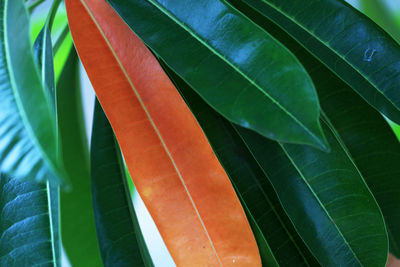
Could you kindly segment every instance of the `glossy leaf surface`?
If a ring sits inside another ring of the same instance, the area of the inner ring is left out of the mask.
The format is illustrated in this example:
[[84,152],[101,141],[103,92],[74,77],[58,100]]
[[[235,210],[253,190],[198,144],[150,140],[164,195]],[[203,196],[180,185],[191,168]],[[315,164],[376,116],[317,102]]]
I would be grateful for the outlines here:
[[291,38],[284,32],[263,17],[247,9],[241,9],[263,27],[268,29],[273,35],[290,49],[302,62],[310,74],[316,86],[321,100],[322,108],[352,156],[382,210],[387,225],[391,252],[399,256],[399,252],[400,198],[400,184],[397,178],[399,173],[398,168],[400,147],[398,141],[390,128],[381,115],[363,100],[345,83],[338,78],[303,48],[299,47],[296,41]]
[[97,232],[104,266],[153,266],[152,262],[142,235],[135,212],[133,209],[128,186],[126,180],[122,157],[111,127],[98,101],[96,101],[94,115],[91,149],[91,175],[93,199],[93,206],[95,214]]
[[107,3],[102,1],[89,0],[83,1],[68,0],[66,4],[70,28],[79,55],[87,71],[100,102],[114,130],[134,183],[155,222],[168,249],[177,265],[199,265],[218,266],[234,262],[244,266],[260,266],[260,260],[256,243],[243,211],[227,176],[214,154],[198,124],[180,96],[151,53]]
[[296,58],[266,32],[255,25],[225,2],[217,0],[194,1],[180,1],[110,0],[110,2],[136,34],[170,67],[186,81],[212,106],[232,122],[254,130],[267,137],[285,142],[308,144],[325,149],[327,148],[319,123],[319,108],[318,99],[311,81],[301,65]]
[[296,232],[285,212],[282,208],[272,186],[243,142],[234,129],[231,123],[226,120],[205,103],[188,85],[167,67],[163,65],[171,79],[172,79],[201,126],[221,163],[229,176],[235,188],[245,210],[258,244],[263,264],[263,266],[318,266],[318,262],[313,257]]
[[70,262],[74,266],[101,266],[101,259],[96,232],[92,200],[90,177],[89,155],[88,144],[86,137],[83,115],[79,77],[78,58],[75,50],[72,49],[69,56],[63,71],[57,84],[57,101],[58,121],[63,162],[69,178],[70,190],[65,190],[61,191],[60,201],[63,244],[65,251]]
[[46,184],[29,181],[22,181],[15,179],[11,179],[0,173],[0,208],[2,211],[0,217],[0,266],[31,266],[35,265],[50,266],[57,266],[60,259],[55,257],[51,233],[54,233],[50,221],[48,201],[48,192]]
[[345,84],[321,67],[320,69],[314,69],[315,82],[318,86],[321,99],[324,111],[340,136],[349,151],[375,197],[381,208],[387,224],[390,247],[390,251],[400,257],[400,182],[399,178],[400,172],[399,168],[400,156],[400,144],[392,130],[384,118],[357,95]]
[[387,245],[388,241],[384,221],[380,210],[375,200],[354,163],[330,128],[325,124],[324,129],[331,147],[331,153],[325,153],[309,147],[298,145],[283,145],[272,142],[243,128],[237,128],[240,134],[273,185],[284,208],[294,224],[297,231],[323,266],[384,266],[387,258],[388,249]]
[[354,89],[369,103],[393,121],[400,123],[400,47],[391,37],[368,18],[343,1],[338,0],[310,1],[305,4],[303,1],[277,0],[251,0],[240,2],[248,4],[273,21],[291,35],[337,75]]
[[0,96],[2,100],[0,104],[0,156],[1,160],[0,169],[14,177],[26,177],[40,181],[47,179],[58,181],[64,177],[56,175],[61,173],[56,153],[56,144],[55,117],[52,111],[50,101],[43,88],[39,73],[35,64],[29,38],[29,23],[23,0],[2,0],[0,4],[0,12],[2,17],[0,25],[1,31],[1,40],[3,44],[0,49]]

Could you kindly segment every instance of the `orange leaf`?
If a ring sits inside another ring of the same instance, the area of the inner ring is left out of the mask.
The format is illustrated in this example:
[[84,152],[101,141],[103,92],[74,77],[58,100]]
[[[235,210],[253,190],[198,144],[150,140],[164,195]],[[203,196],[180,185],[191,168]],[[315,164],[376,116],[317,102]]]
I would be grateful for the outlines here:
[[389,254],[388,259],[388,261],[386,267],[400,267],[400,260],[396,258],[391,254]]
[[175,88],[151,53],[140,40],[104,0],[66,0],[67,12],[72,35],[79,55],[93,85],[99,100],[114,130],[134,183],[145,204],[153,218],[171,255],[178,266],[261,266],[257,245],[239,201],[226,174],[218,161],[198,123]]

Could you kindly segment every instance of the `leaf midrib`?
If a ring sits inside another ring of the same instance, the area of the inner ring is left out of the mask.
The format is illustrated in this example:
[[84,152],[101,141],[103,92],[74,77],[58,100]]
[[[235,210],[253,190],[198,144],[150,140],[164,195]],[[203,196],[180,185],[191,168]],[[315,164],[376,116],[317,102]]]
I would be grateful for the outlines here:
[[[356,170],[362,182],[372,198],[374,203],[375,203],[376,207],[379,207],[379,205],[367,183],[363,175],[359,169],[356,163],[356,162],[350,152],[345,143],[342,139],[340,135],[334,127],[329,118],[324,112],[325,111],[321,111],[322,115],[322,119],[327,125],[330,129],[341,147],[353,166]],[[388,235],[387,242],[387,248],[389,248],[389,239],[390,233],[388,227],[386,226],[384,217],[382,212],[381,209],[378,209],[380,215],[383,223],[384,231]]]
[[223,265],[210,236],[201,217],[196,205],[192,197],[182,176],[179,170],[158,129],[151,117],[140,95],[137,91],[132,82],[127,72],[119,58],[116,52],[112,46],[106,35],[102,29],[94,15],[84,0],[80,0],[86,11],[98,29],[110,50],[124,74],[125,77],[139,101],[141,106],[145,112],[148,120],[152,126],[158,137],[170,160],[173,166],[177,173],[180,180],[191,203],[207,237],[214,252],[218,261],[219,265],[222,267]]
[[[290,16],[285,12],[278,7],[271,3],[267,2],[267,0],[260,0],[264,3],[274,9],[279,13],[288,19],[293,23],[313,37],[315,40],[319,41],[322,45],[326,47],[345,63],[348,65],[374,88],[380,94],[390,103],[398,110],[400,111],[400,107],[397,107],[390,98],[389,98],[380,90],[377,87],[368,77],[360,72],[351,62],[347,61],[345,57],[340,54],[334,49],[330,46],[329,42],[326,42],[322,40],[311,31],[306,28],[300,23]],[[290,32],[285,30],[290,36],[296,40],[301,43],[303,43],[293,36]],[[322,62],[322,60],[312,52],[308,49],[306,50],[308,50],[320,61]],[[339,77],[338,73],[330,68],[329,69],[333,72]]]
[[[251,84],[255,87],[270,100],[274,104],[292,119],[307,133],[321,146],[324,147],[324,145],[317,136],[313,133],[295,116],[284,107],[274,98],[265,91],[264,91],[260,85],[259,85],[244,73],[236,66],[233,64],[220,53],[211,46],[199,36],[195,34],[193,30],[189,27],[182,23],[172,14],[167,10],[159,4],[153,0],[148,1],[157,8],[164,14],[174,22],[182,28],[197,40],[206,47],[214,54],[224,61],[226,63],[233,69],[247,80]],[[273,41],[277,42],[276,40]]]
[[[292,235],[287,228],[278,212],[275,208],[275,206],[272,202],[268,196],[268,195],[262,187],[259,181],[255,180],[255,182],[258,188],[259,188],[266,199],[277,219],[281,225],[285,232],[289,237],[289,238],[300,255],[303,259],[307,266],[311,266],[310,265],[309,261],[308,261]],[[229,124],[232,126],[233,130],[244,144],[245,148],[250,154],[254,159],[256,164],[263,170],[262,166],[260,164],[256,158],[250,150],[246,142],[238,130],[236,126],[231,123]],[[263,171],[262,172],[266,177],[269,181],[270,180],[267,174]],[[258,227],[258,224],[255,220],[255,222]]]
[[317,201],[320,206],[323,210],[328,218],[334,226],[342,238],[344,242],[347,247],[359,264],[359,266],[363,266],[355,253],[341,231],[338,226],[334,221],[333,219],[321,201],[317,194],[312,187],[307,181],[299,167],[297,165],[293,160],[285,148],[283,144],[279,143],[280,146],[284,153],[298,173],[302,179],[304,183]]
[[[273,212],[277,218],[278,221],[288,236],[291,242],[296,249],[296,250],[307,265],[307,266],[311,266],[303,253],[303,252],[299,247],[297,243],[294,239],[294,238],[285,225],[281,217],[277,211],[274,204],[272,202],[269,198],[267,194],[259,182],[259,181],[256,180],[255,183],[256,183],[258,188],[259,188],[266,199],[268,204],[270,205]],[[255,224],[257,225],[258,228],[258,224],[255,220]],[[255,217],[251,215],[252,214],[249,214],[253,217]],[[256,161],[258,165],[259,165],[257,161]],[[265,239],[264,234],[263,237]],[[266,177],[267,179],[269,178],[267,177]]]

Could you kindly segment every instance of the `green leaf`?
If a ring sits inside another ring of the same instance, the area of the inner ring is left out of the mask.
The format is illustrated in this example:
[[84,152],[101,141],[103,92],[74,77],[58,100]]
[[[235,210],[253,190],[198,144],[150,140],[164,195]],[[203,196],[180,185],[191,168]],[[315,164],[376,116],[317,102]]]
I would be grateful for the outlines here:
[[53,31],[55,32],[52,34],[53,40],[54,66],[54,70],[56,79],[56,82],[58,80],[62,72],[63,68],[65,64],[68,59],[71,49],[73,45],[72,38],[70,34],[66,12],[64,2],[62,2],[54,20]]
[[230,123],[217,113],[210,107],[181,79],[175,74],[164,64],[162,64],[164,68],[184,98],[206,135],[212,147],[220,162],[229,176],[241,202],[254,233],[261,255],[263,266],[318,266],[316,260],[311,254],[298,235],[289,219],[281,206],[272,186],[243,142]]
[[11,179],[0,173],[0,208],[2,211],[0,215],[0,266],[32,266],[36,265],[49,266],[59,266],[60,259],[58,253],[53,246],[54,242],[52,234],[55,234],[52,228],[52,222],[49,210],[48,188],[49,184],[39,183],[28,181],[22,181],[15,179]]
[[61,260],[62,246],[61,239],[60,208],[60,187],[47,182],[47,189],[46,187],[49,209],[48,213],[49,213],[51,229],[52,243],[54,254],[54,263],[56,267],[61,266]]
[[96,99],[95,108],[91,149],[91,170],[93,201],[97,233],[104,266],[153,266],[153,264],[141,233],[136,215],[133,208],[128,185],[126,179],[122,156],[110,125],[98,101]]
[[[60,1],[54,1],[45,24],[38,36],[34,44],[34,52],[36,61],[41,71],[41,75],[43,86],[48,95],[51,100],[53,111],[56,115],[56,121],[58,121],[57,111],[58,107],[56,99],[56,93],[54,71],[53,57],[51,35],[51,31],[52,21]],[[60,197],[60,191],[58,185],[48,183],[46,190],[48,195],[50,211],[49,215],[51,222],[52,244],[54,252],[55,262],[55,266],[61,266],[61,243],[60,220],[60,211],[59,207]],[[56,126],[57,142],[57,155],[60,156],[60,148],[58,128]]]
[[43,89],[41,80],[33,56],[29,38],[29,21],[23,0],[0,0],[0,11],[2,18],[0,22],[0,40],[2,44],[0,48],[0,100],[0,156],[1,160],[0,167],[1,171],[13,177],[34,179],[38,181],[50,180],[60,182],[63,178],[59,160],[57,154],[55,118],[49,98]]
[[352,156],[358,168],[361,172],[383,212],[387,225],[390,244],[390,250],[394,255],[399,255],[400,233],[400,184],[397,178],[399,173],[398,166],[400,159],[400,146],[392,131],[381,115],[363,100],[345,83],[338,78],[328,69],[303,48],[299,47],[298,43],[273,24],[261,16],[251,12],[251,10],[245,10],[247,15],[251,17],[264,28],[268,28],[273,35],[295,53],[309,72],[318,91],[321,101],[322,108]]
[[[54,50],[55,54],[54,55],[55,72],[56,82],[59,79],[65,65],[67,61],[71,50],[73,46],[73,43],[72,38],[69,32],[69,28],[67,23],[65,29],[67,29],[66,33],[65,34],[62,38],[56,40],[60,42],[56,42],[54,46]],[[59,45],[59,47],[55,46]]]
[[102,266],[95,226],[90,179],[89,150],[86,138],[79,82],[79,71],[78,58],[74,49],[72,49],[58,83],[57,88],[58,123],[59,127],[61,147],[63,160],[69,179],[71,190],[61,192],[61,214],[63,245],[69,260],[73,266]]
[[[48,20],[38,36],[34,44],[34,53],[35,59],[38,64],[40,71],[43,84],[48,94],[54,109],[55,114],[57,112],[56,97],[55,78],[54,71],[53,54],[52,47],[51,32]],[[56,118],[57,121],[57,115]]]
[[360,0],[361,9],[364,13],[384,29],[400,44],[400,28],[396,19],[394,12],[390,12],[388,5],[384,2],[380,0]]
[[[235,189],[241,202],[243,208],[246,214],[248,220],[251,227],[258,246],[263,267],[264,266],[279,267],[278,260],[273,253],[260,227],[258,226],[257,221],[252,215],[241,195],[235,187]],[[305,263],[298,261],[293,265],[287,265],[290,266],[294,266],[298,265],[301,266]]]
[[304,145],[284,145],[273,142],[243,128],[236,128],[274,187],[283,206],[298,232],[320,263],[324,266],[384,266],[388,255],[388,240],[384,221],[380,210],[365,181],[347,152],[342,145],[335,132],[324,122],[323,127],[331,148],[331,153],[326,153]]
[[370,104],[395,122],[400,123],[400,49],[398,45],[391,37],[368,18],[343,1],[338,0],[312,1],[307,2],[286,0],[246,0],[239,3],[251,5],[255,9],[287,32],[334,72],[338,76],[348,84]]
[[398,179],[400,174],[399,166],[400,158],[400,144],[397,139],[391,128],[382,116],[367,104],[344,83],[333,75],[323,67],[315,69],[315,64],[312,73],[315,82],[318,87],[323,109],[343,141],[349,151],[375,197],[381,208],[387,224],[390,244],[390,251],[398,257],[400,256],[400,180]]
[[[215,0],[187,1],[183,4],[181,1],[109,0],[111,4],[138,36],[172,69],[197,91],[201,97],[221,114],[233,122],[256,131],[267,137],[285,142],[308,144],[324,149],[328,149],[319,124],[319,103],[313,84],[302,66],[289,51],[266,32],[261,29],[224,1]],[[269,116],[272,112],[275,116]]]

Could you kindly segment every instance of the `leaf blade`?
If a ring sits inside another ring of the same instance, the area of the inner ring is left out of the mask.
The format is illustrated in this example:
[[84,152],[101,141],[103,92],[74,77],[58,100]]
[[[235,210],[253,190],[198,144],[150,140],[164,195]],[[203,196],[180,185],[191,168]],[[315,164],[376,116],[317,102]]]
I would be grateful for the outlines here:
[[165,64],[161,64],[188,104],[206,135],[217,156],[230,178],[246,212],[256,238],[259,248],[262,260],[263,266],[274,266],[279,263],[282,266],[319,266],[318,263],[301,240],[281,206],[272,186],[235,130],[230,122],[226,120],[205,103],[192,89],[170,69]]
[[[51,107],[50,101],[44,92],[40,78],[33,57],[30,45],[28,27],[28,17],[22,0],[12,1],[5,0],[0,2],[0,11],[3,17],[1,25],[2,36],[1,57],[1,64],[2,72],[1,77],[2,85],[1,90],[2,98],[0,118],[2,126],[0,132],[2,145],[0,149],[0,156],[2,160],[0,170],[15,177],[29,178],[41,181],[48,179],[58,183],[62,182],[62,176],[58,177],[61,172],[61,167],[56,155],[56,143],[55,122]],[[24,71],[19,67],[24,65]]]
[[[123,166],[123,161],[111,127],[98,101],[96,100],[94,113],[93,128],[91,151],[91,173],[93,204],[95,215],[97,232],[104,266],[124,265],[129,266],[154,266],[145,244],[141,241],[143,239],[132,204]],[[136,243],[132,241],[136,239]]]
[[86,137],[79,83],[79,71],[78,58],[75,49],[71,49],[66,63],[57,85],[58,122],[60,135],[60,141],[62,156],[66,172],[68,175],[71,189],[69,191],[61,190],[60,202],[63,245],[69,260],[73,266],[102,266],[95,226],[90,180],[89,147]]
[[[294,52],[304,65],[312,78],[321,100],[322,108],[337,132],[345,147],[349,152],[366,181],[382,210],[387,225],[391,252],[398,255],[399,233],[399,219],[397,215],[400,209],[398,197],[398,193],[397,168],[399,145],[391,129],[378,112],[366,102],[345,83],[338,78],[307,51],[299,47],[297,42],[271,22],[248,9],[242,9],[247,15],[251,17],[264,28],[268,28],[272,34]],[[384,160],[379,159],[379,155],[384,155]]]
[[0,263],[4,266],[31,266],[35,264],[56,264],[57,260],[52,246],[51,225],[49,214],[49,203],[46,184],[32,181],[23,181],[8,178],[4,174],[0,174],[0,183],[1,187],[0,196],[0,203],[2,211],[0,221],[0,230],[1,234],[0,245]]
[[[101,103],[114,130],[135,185],[154,219],[171,254],[177,264],[220,265],[224,262],[234,262],[259,266],[260,260],[257,247],[244,213],[229,181],[196,121],[172,84],[164,73],[151,53],[107,3],[90,0],[84,1],[67,1],[67,12],[72,35],[80,57],[86,69]],[[214,216],[218,211],[230,209],[231,216]],[[96,45],[96,52],[86,45],[88,41]],[[98,51],[102,51],[100,59],[108,65],[98,63]],[[202,192],[207,192],[207,198],[203,198]],[[224,224],[224,230],[217,226]],[[189,158],[186,153],[192,153]]]
[[[347,265],[358,266],[382,266],[386,263],[388,249],[386,227],[380,209],[358,170],[333,133],[329,131],[329,127],[325,125],[324,129],[331,147],[331,152],[327,154],[304,146],[275,144],[259,137],[244,129],[237,129],[240,134],[272,183],[287,213],[293,222],[298,232],[322,265],[327,266]],[[272,158],[266,155],[265,150],[274,155]],[[368,242],[368,238],[374,237],[373,241]],[[277,172],[275,166],[282,166]]]
[[397,163],[400,159],[400,145],[395,135],[390,127],[383,117],[366,103],[351,91],[352,90],[340,81],[326,74],[322,74],[323,70],[316,69],[315,77],[321,77],[315,79],[319,86],[319,90],[323,104],[324,111],[352,156],[381,208],[387,224],[390,247],[390,251],[397,256],[400,255],[400,230],[398,226],[400,221],[399,213],[400,209],[400,184],[396,178],[399,172]]
[[[291,1],[259,0],[250,0],[242,3],[246,3],[281,27],[306,48],[332,71],[347,83],[371,105],[395,122],[400,122],[400,98],[398,86],[400,77],[398,73],[400,58],[400,50],[397,43],[385,32],[367,18],[343,1],[333,0],[303,5],[299,2],[293,5]],[[306,16],[315,13],[315,9],[320,11],[317,16]],[[300,16],[296,16],[294,12],[299,12]],[[390,59],[389,65],[387,59]]]
[[[231,121],[256,131],[267,137],[286,142],[309,144],[325,149],[326,145],[318,121],[319,111],[318,100],[308,76],[296,59],[282,46],[271,37],[224,2],[211,0],[201,2],[193,1],[181,5],[174,1],[123,1],[111,0],[111,4],[145,43],[188,83],[212,106]],[[166,43],[173,44],[174,50],[180,53],[170,53],[170,47],[163,46]],[[307,104],[307,108],[300,111],[300,101]],[[277,119],[266,116],[269,112],[275,112]],[[252,109],[245,109],[251,103]],[[234,33],[239,31],[241,35]],[[266,70],[272,68],[271,72]]]

